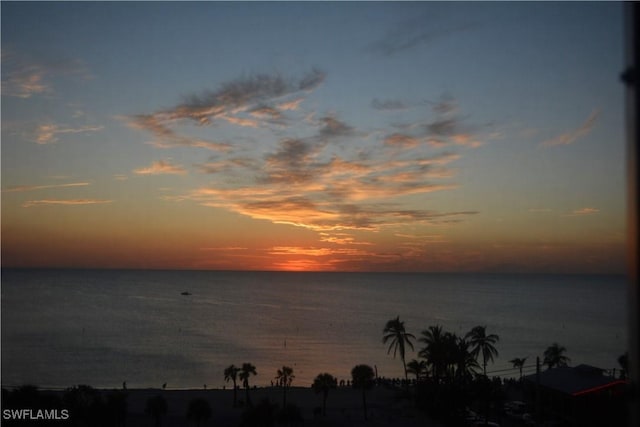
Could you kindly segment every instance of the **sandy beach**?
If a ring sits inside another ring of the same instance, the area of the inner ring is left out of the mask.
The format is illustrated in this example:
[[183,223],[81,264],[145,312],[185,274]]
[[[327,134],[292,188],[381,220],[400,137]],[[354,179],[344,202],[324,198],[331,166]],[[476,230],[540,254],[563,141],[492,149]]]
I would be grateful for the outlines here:
[[[300,409],[305,425],[320,426],[358,426],[362,425],[373,426],[441,426],[436,422],[429,420],[425,415],[414,408],[412,401],[398,398],[398,391],[381,387],[367,391],[367,401],[369,418],[366,422],[363,415],[361,391],[350,388],[340,388],[330,391],[327,402],[326,416],[315,414],[322,406],[322,394],[317,394],[310,388],[291,387],[287,393],[287,402],[297,405]],[[162,417],[162,426],[168,427],[194,425],[196,423],[187,419],[186,415],[189,402],[196,398],[204,398],[211,405],[212,417],[200,426],[239,426],[244,408],[233,408],[233,391],[216,389],[212,390],[172,390],[150,389],[128,389],[126,426],[154,427],[154,420],[144,412],[148,398],[158,395],[163,396],[167,402],[168,409],[167,414]],[[251,399],[254,405],[268,398],[272,404],[282,405],[283,393],[281,388],[273,387],[250,389]],[[238,400],[244,400],[244,389],[238,389]]]

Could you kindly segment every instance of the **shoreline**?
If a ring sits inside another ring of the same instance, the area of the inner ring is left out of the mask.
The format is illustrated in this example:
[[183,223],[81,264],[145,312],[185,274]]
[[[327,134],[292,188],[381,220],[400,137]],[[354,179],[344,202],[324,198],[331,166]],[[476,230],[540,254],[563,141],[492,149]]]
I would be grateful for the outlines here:
[[[287,406],[291,404],[297,406],[304,421],[304,425],[321,426],[391,426],[412,427],[416,426],[440,427],[440,424],[428,418],[427,415],[415,408],[411,399],[400,398],[401,390],[379,385],[366,392],[368,412],[368,421],[364,420],[361,390],[348,387],[341,387],[330,391],[328,396],[325,416],[319,413],[323,403],[322,393],[315,393],[311,387],[291,387],[287,389]],[[156,396],[161,396],[167,402],[167,412],[162,417],[162,427],[175,427],[187,425],[192,422],[187,417],[187,410],[192,400],[202,398],[208,403],[211,409],[211,418],[199,426],[240,426],[247,406],[233,407],[233,389],[181,389],[141,388],[121,389],[93,389],[105,399],[111,394],[118,394],[122,393],[126,395],[126,426],[151,427],[155,425],[153,418],[145,412],[147,401]],[[255,388],[249,390],[251,401],[255,407],[265,400],[281,408],[283,401],[283,390],[280,386]],[[66,390],[54,390],[38,389],[41,395],[57,396],[61,399]],[[240,387],[237,391],[238,402],[244,402],[245,390]],[[71,410],[70,417],[74,417]]]

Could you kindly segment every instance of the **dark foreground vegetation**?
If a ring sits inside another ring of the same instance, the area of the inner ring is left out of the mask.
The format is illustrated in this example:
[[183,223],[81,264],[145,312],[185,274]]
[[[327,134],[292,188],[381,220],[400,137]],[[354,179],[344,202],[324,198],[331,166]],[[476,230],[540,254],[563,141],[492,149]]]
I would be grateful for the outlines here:
[[[224,390],[170,391],[163,389],[128,390],[125,382],[120,390],[98,390],[84,384],[59,391],[40,390],[28,385],[12,389],[2,389],[2,426],[75,426],[81,427],[170,426],[320,426],[380,425],[399,426],[549,426],[609,427],[626,425],[627,357],[623,355],[618,359],[620,371],[606,376],[595,367],[569,367],[570,360],[564,347],[556,343],[549,346],[535,364],[527,364],[527,357],[511,359],[516,376],[507,380],[490,376],[487,367],[498,355],[499,335],[489,333],[485,326],[476,326],[463,336],[457,336],[438,325],[426,327],[417,338],[406,331],[404,323],[398,317],[388,321],[383,330],[383,342],[387,347],[387,352],[402,363],[404,378],[391,379],[377,376],[375,369],[365,363],[354,366],[349,381],[339,381],[330,373],[318,373],[311,388],[293,387],[296,378],[293,368],[284,365],[275,372],[270,387],[260,388],[250,385],[258,369],[252,364],[230,365],[221,373],[231,388]],[[562,388],[572,384],[560,384],[559,388],[550,388],[540,379],[545,372],[544,378],[562,375],[590,375],[604,385],[590,389],[564,392]],[[533,367],[536,373],[523,376],[523,370]],[[418,356],[407,361],[410,350]]]

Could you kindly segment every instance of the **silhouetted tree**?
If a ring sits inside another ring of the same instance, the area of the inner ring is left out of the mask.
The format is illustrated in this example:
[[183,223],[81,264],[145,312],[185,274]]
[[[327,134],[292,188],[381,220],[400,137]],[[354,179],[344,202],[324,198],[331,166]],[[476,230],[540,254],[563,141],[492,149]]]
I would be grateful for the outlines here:
[[366,395],[366,390],[367,390],[373,387],[373,381],[375,376],[374,371],[370,366],[363,364],[354,367],[351,372],[352,380],[352,384],[354,388],[358,388],[362,390],[363,407],[364,417],[365,420],[368,420],[367,412]]
[[317,393],[323,392],[323,407],[322,414],[326,416],[326,404],[328,396],[329,390],[337,388],[337,379],[328,373],[324,373],[317,375],[312,385],[313,390]]
[[407,365],[407,371],[412,374],[416,375],[416,381],[419,381],[427,372],[427,362],[424,360],[420,360],[412,359]]
[[211,408],[208,402],[203,398],[193,398],[189,403],[187,413],[187,418],[195,420],[196,426],[200,426],[201,421],[206,421],[211,417],[212,413]]
[[509,363],[513,363],[512,364],[515,369],[519,369],[520,379],[520,381],[522,381],[523,375],[523,368],[527,358],[523,358],[515,358],[509,361]]
[[168,406],[165,398],[160,395],[156,395],[147,399],[145,409],[145,413],[153,418],[156,426],[159,427],[161,426],[161,417],[165,415],[168,410]]
[[466,383],[471,380],[476,371],[479,367],[477,361],[469,348],[471,344],[463,338],[459,338],[452,334],[455,338],[455,348],[452,349],[453,359],[455,367],[455,379],[462,384]]
[[408,377],[407,368],[405,360],[406,349],[405,345],[408,345],[413,351],[414,347],[411,341],[415,340],[415,336],[406,332],[404,322],[400,321],[399,316],[386,322],[383,332],[383,344],[390,342],[388,350],[388,355],[393,348],[394,359],[399,351],[404,370],[405,378],[408,384]]
[[84,426],[90,427],[103,426],[106,422],[104,404],[101,396],[99,392],[90,386],[86,385],[80,385],[67,389],[63,395],[63,401],[64,405],[69,411],[71,424],[75,426]]
[[619,356],[617,360],[621,368],[620,377],[621,379],[625,379],[627,378],[628,368],[628,352],[627,352],[622,355]]
[[283,388],[283,408],[286,408],[286,396],[287,390],[290,386],[292,382],[293,378],[296,378],[293,374],[293,369],[287,366],[283,366],[282,369],[277,369],[277,374],[275,378]]
[[431,372],[435,383],[438,384],[441,379],[452,376],[450,367],[454,362],[454,356],[457,338],[455,335],[444,331],[440,325],[429,326],[426,330],[422,331],[420,341],[424,343],[425,347],[419,352],[419,356],[424,358],[429,366],[431,366]]
[[545,365],[550,369],[557,367],[566,366],[570,362],[570,358],[565,355],[566,349],[565,347],[561,346],[557,343],[554,343],[545,350],[544,355],[543,365]]
[[226,383],[232,380],[234,393],[233,394],[233,407],[237,407],[237,383],[236,385],[237,378],[240,368],[236,367],[232,364],[224,370],[224,378]]
[[477,360],[477,357],[481,352],[483,360],[483,372],[486,377],[486,368],[488,361],[493,361],[494,357],[498,356],[498,352],[494,345],[499,341],[499,336],[494,334],[486,335],[486,326],[476,326],[464,337],[469,340],[472,348],[471,353]]
[[243,381],[243,385],[245,389],[246,399],[246,404],[251,405],[249,393],[249,379],[251,375],[257,375],[256,367],[250,363],[243,363],[242,367],[239,373],[239,379]]

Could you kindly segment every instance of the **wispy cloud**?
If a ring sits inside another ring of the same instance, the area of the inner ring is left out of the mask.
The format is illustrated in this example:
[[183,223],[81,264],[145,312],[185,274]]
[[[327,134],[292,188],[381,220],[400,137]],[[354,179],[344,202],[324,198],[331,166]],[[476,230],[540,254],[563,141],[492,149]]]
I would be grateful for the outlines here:
[[551,146],[568,145],[572,144],[590,133],[595,125],[599,115],[599,111],[595,110],[589,116],[585,122],[576,129],[569,131],[541,143],[542,146]]
[[227,246],[223,247],[206,247],[200,248],[200,250],[205,251],[225,252],[230,251],[244,251],[248,249],[247,247]]
[[394,133],[384,138],[384,143],[388,145],[393,146],[405,148],[414,148],[418,146],[421,142],[420,138],[405,134],[399,133]]
[[57,199],[45,199],[41,200],[33,200],[25,202],[22,206],[26,208],[30,207],[45,206],[78,206],[113,203],[113,200],[91,199],[69,199],[65,200]]
[[38,95],[50,94],[54,92],[53,79],[58,76],[79,76],[84,79],[89,77],[86,66],[80,60],[66,59],[58,59],[54,60],[38,58],[33,58],[17,53],[11,49],[3,47],[2,58],[2,95],[11,97],[28,98]]
[[446,242],[446,238],[442,235],[430,235],[432,234],[427,235],[413,234],[400,233],[396,233],[395,236],[407,239],[409,239],[421,242],[430,243],[441,243]]
[[290,101],[283,102],[276,105],[277,109],[283,111],[289,111],[298,110],[303,100],[303,98],[297,98],[299,99],[294,99]]
[[10,192],[24,192],[42,190],[54,189],[61,188],[78,187],[87,186],[91,184],[87,182],[80,182],[76,183],[59,184],[41,185],[21,185],[9,187],[1,191],[6,193]]
[[65,134],[71,134],[88,133],[101,131],[104,127],[102,126],[89,126],[73,127],[63,126],[51,123],[38,125],[36,128],[34,138],[36,143],[41,144],[41,145],[54,143],[59,141],[58,135]]
[[336,255],[345,256],[361,256],[370,254],[370,252],[355,248],[342,248],[320,247],[308,247],[286,246],[278,246],[270,249],[269,252],[272,255],[298,255],[319,257],[323,257]]
[[276,124],[281,126],[286,119],[284,115],[286,111],[297,110],[305,94],[317,88],[325,80],[325,74],[316,68],[298,79],[286,78],[278,74],[259,74],[234,80],[223,84],[216,90],[186,96],[183,102],[172,108],[157,111],[150,114],[141,114],[124,117],[131,127],[148,131],[158,139],[152,143],[160,147],[183,146],[192,146],[220,150],[230,149],[229,143],[212,142],[194,138],[177,133],[174,129],[179,124],[209,125],[222,121],[237,126],[254,128]]
[[[351,194],[344,192],[333,194],[325,189],[322,185],[311,184],[305,187],[307,191],[299,191],[305,196],[297,195],[298,191],[289,191],[273,189],[252,189],[248,188],[236,189],[201,188],[184,197],[209,206],[225,208],[256,219],[264,219],[276,223],[288,224],[306,228],[321,232],[332,232],[348,230],[359,230],[378,231],[384,228],[409,223],[427,223],[435,224],[453,220],[478,213],[474,211],[441,212],[421,209],[406,209],[387,203],[356,203],[345,201],[347,197],[367,199],[359,190]],[[378,190],[379,198],[398,196],[388,189]],[[444,188],[431,188],[423,191],[438,191]],[[330,236],[324,235],[324,240]]]
[[578,209],[574,210],[567,215],[570,216],[584,216],[596,214],[599,212],[599,209],[591,207],[585,207]]
[[492,139],[486,136],[481,138],[474,126],[469,125],[458,113],[458,106],[455,100],[448,95],[436,102],[426,102],[432,112],[425,115],[424,119],[411,123],[395,126],[404,130],[400,132],[394,132],[386,136],[384,140],[385,144],[398,148],[413,149],[422,144],[426,144],[436,147],[444,147],[455,145],[476,148],[484,144],[483,140]]
[[328,243],[338,245],[373,245],[373,243],[364,241],[358,241],[353,235],[345,233],[341,233],[337,232],[333,233],[320,232],[320,242]]
[[262,158],[217,160],[200,166],[200,171],[212,174],[221,174],[221,178],[232,176],[245,176],[243,185],[204,187],[193,191],[183,197],[209,206],[222,207],[256,219],[261,219],[303,227],[323,233],[321,241],[354,245],[354,240],[339,234],[346,230],[362,230],[375,231],[408,223],[438,224],[456,222],[467,216],[476,214],[476,211],[442,212],[424,209],[407,209],[399,198],[426,194],[456,188],[456,183],[446,182],[456,175],[447,166],[461,157],[457,153],[448,151],[426,154],[434,148],[427,143],[424,134],[420,141],[413,137],[397,135],[387,137],[367,155],[355,152],[345,157],[336,155],[332,138],[357,138],[367,132],[360,132],[332,115],[313,121],[317,134],[304,138],[282,138],[275,149]]
[[400,22],[394,27],[387,31],[385,35],[369,45],[369,49],[373,52],[388,56],[411,50],[431,43],[449,35],[455,33],[469,30],[477,27],[477,23],[465,22],[450,25],[434,19],[428,15],[422,14],[411,19]]
[[[339,112],[306,110],[304,100],[325,81],[324,73],[313,70],[298,79],[285,78],[280,75],[257,75],[223,84],[218,89],[187,97],[173,108],[127,117],[131,126],[152,133],[158,146],[193,146],[195,139],[185,135],[185,125],[209,127],[201,134],[216,135],[220,128],[232,129],[235,135],[233,143],[193,166],[197,172],[209,175],[210,184],[179,195],[165,196],[165,200],[180,201],[189,200],[207,206],[225,209],[252,218],[309,229],[319,233],[319,242],[333,249],[371,244],[359,231],[375,232],[413,224],[435,225],[454,224],[478,213],[475,209],[443,212],[429,207],[428,194],[457,188],[456,173],[450,166],[461,157],[460,151],[479,146],[486,139],[460,115],[456,100],[451,95],[434,102],[422,102],[412,107],[402,131],[390,131],[388,110],[405,108],[406,104],[393,99],[379,100],[374,98],[372,113],[380,115],[379,129],[360,129]],[[163,161],[135,170],[135,174],[186,173],[185,168]],[[310,248],[302,255],[310,257],[317,248]]]
[[148,175],[171,174],[177,174],[182,175],[187,173],[186,169],[179,165],[175,165],[168,161],[161,160],[153,162],[150,166],[136,169],[132,172],[139,175]]
[[222,142],[209,141],[198,138],[194,138],[178,134],[168,126],[172,121],[168,115],[161,113],[147,115],[143,114],[126,117],[122,117],[132,128],[144,130],[154,135],[157,138],[149,143],[159,148],[169,148],[183,146],[209,149],[215,151],[226,151],[230,149],[230,144]]

